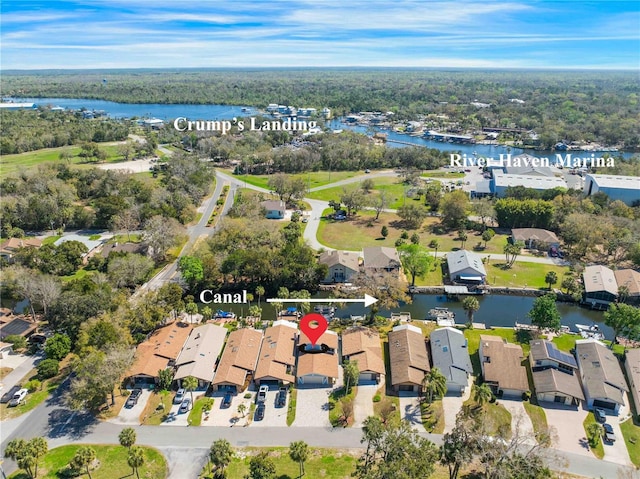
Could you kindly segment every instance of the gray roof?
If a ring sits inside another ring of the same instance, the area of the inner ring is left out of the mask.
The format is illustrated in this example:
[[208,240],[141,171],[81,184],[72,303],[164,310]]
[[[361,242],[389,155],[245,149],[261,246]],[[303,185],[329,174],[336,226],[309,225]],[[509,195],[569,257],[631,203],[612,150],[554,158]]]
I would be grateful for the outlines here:
[[89,252],[104,242],[102,239],[94,240],[89,239],[89,236],[84,236],[76,234],[66,234],[54,242],[54,246],[58,246],[63,243],[69,241],[77,241],[85,245]]
[[505,165],[505,173],[511,174],[535,176],[550,177],[554,177],[554,173],[549,166],[539,166],[540,159],[527,154],[523,154],[511,157],[509,161]]
[[432,332],[430,336],[430,340],[433,363],[433,368],[437,367],[447,379],[447,383],[452,383],[464,387],[467,385],[467,373],[471,374],[473,370],[467,347],[467,341],[462,332],[456,329],[449,327],[445,327]]
[[204,381],[212,381],[214,374],[214,369],[218,358],[223,348],[228,330],[224,327],[212,324],[205,324],[192,330],[181,351],[176,360],[176,371],[174,379],[180,379],[189,376],[193,376]]
[[577,375],[572,375],[552,368],[532,373],[536,393],[553,393],[557,392],[577,399],[584,400],[584,395]]
[[640,404],[637,402],[640,397],[640,349],[630,349],[626,351],[625,357],[627,376],[632,387],[632,398],[636,404],[636,411],[640,410]]
[[624,404],[624,395],[623,391],[628,391],[628,387],[620,366],[612,351],[603,344],[598,341],[590,339],[576,341],[576,352],[585,390],[590,398],[600,398],[610,400],[620,404]]
[[557,349],[556,345],[550,341],[538,339],[530,342],[530,354],[532,362],[532,367],[535,367],[535,361],[541,360],[552,360],[556,362],[572,368],[577,369],[577,364],[573,356]]
[[544,229],[534,228],[513,228],[512,231],[512,237],[517,241],[526,241],[531,240],[538,241],[542,241],[546,243],[559,243],[559,240],[555,233]]
[[486,271],[480,256],[478,254],[465,250],[458,250],[447,254],[447,261],[450,275],[454,275],[458,272],[470,268],[476,271],[483,276],[486,276]]
[[616,279],[613,271],[606,266],[598,265],[586,266],[583,273],[583,281],[586,293],[601,291],[605,291],[614,295],[618,295],[618,288]]
[[322,264],[326,264],[330,268],[339,264],[348,268],[356,272],[359,270],[359,254],[355,252],[336,250],[329,251],[326,251],[321,254],[318,261]]
[[286,206],[283,200],[267,200],[262,202],[259,204],[267,210],[273,210],[280,211],[284,212],[286,210]]
[[385,269],[396,269],[400,267],[400,259],[397,251],[395,248],[387,247],[366,247],[368,248],[363,248],[364,268]]
[[590,177],[598,187],[636,190],[640,190],[640,177],[634,176],[608,175],[592,174],[588,174],[585,178],[587,181]]
[[567,188],[567,184],[564,179],[555,177],[536,176],[509,174],[504,174],[500,172],[494,172],[494,183],[496,187],[511,187],[522,186],[529,188],[541,190],[550,189],[558,187]]

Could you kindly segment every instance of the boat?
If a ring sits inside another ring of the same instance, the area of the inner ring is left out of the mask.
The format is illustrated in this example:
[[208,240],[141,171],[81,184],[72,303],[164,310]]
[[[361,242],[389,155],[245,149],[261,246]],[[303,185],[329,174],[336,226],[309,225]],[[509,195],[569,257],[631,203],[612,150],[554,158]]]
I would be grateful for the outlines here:
[[286,317],[294,316],[298,318],[302,315],[301,314],[295,307],[289,307],[279,312],[279,316],[288,316]]
[[331,306],[325,305],[319,305],[315,307],[314,308],[314,312],[320,314],[325,317],[328,321],[332,321],[330,320],[334,319],[336,308]]
[[231,312],[226,312],[221,310],[217,310],[214,315],[214,319],[235,319],[236,317],[235,313]]
[[429,311],[429,319],[435,320],[438,326],[443,327],[447,326],[451,327],[455,326],[455,313],[451,311],[447,308],[441,307],[435,307]]
[[604,340],[604,336],[602,332],[597,332],[581,331],[580,334],[583,339],[589,339]]
[[593,325],[592,325],[575,324],[575,326],[579,332],[585,331],[586,332],[600,332],[599,326],[595,324]]

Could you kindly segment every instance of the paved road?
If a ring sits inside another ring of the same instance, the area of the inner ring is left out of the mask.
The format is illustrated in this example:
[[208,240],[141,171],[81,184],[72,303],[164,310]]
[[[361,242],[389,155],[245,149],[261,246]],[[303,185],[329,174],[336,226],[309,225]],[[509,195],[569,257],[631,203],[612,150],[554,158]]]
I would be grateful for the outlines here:
[[[22,380],[25,375],[31,371],[42,358],[42,354],[31,356],[26,356],[20,365],[15,368],[1,380],[3,387],[1,392],[0,390],[0,395],[4,394],[9,391]],[[8,364],[10,360],[2,361],[2,365]],[[13,357],[9,359],[14,359]],[[16,356],[18,355],[11,355]]]

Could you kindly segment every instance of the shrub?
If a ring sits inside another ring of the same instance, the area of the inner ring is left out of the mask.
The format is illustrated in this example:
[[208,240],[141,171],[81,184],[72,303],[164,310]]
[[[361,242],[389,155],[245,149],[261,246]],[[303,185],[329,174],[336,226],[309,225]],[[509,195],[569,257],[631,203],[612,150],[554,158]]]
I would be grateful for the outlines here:
[[531,398],[531,392],[529,391],[525,391],[522,395],[522,400],[525,401],[529,401]]
[[59,361],[52,359],[45,359],[39,363],[37,367],[38,373],[38,379],[43,380],[56,376],[59,372]]
[[401,238],[398,238],[395,242],[395,246],[398,247],[403,246],[401,245],[405,244],[405,240]]
[[249,399],[253,396],[252,395],[251,393],[247,393],[244,395],[244,399]]
[[405,240],[409,238],[409,234],[408,233],[406,230],[403,230],[400,236],[400,238],[404,239]]
[[376,403],[381,401],[381,396],[378,394],[376,394],[373,398],[373,402]]
[[24,387],[31,393],[41,388],[42,384],[38,379],[34,379],[27,382]]
[[26,348],[27,344],[27,340],[23,337],[18,335],[7,335],[4,340],[5,342],[13,344],[13,348],[17,350],[18,349],[22,349]]

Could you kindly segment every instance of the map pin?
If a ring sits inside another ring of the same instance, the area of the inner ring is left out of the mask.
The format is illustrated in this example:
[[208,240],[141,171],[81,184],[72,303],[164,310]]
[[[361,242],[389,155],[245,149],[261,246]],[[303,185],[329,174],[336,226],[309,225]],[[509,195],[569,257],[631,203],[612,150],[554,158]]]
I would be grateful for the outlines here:
[[[310,340],[312,345],[314,346],[318,340],[324,333],[327,329],[328,326],[326,318],[320,314],[312,313],[302,317],[300,321],[300,329]],[[314,327],[313,323],[317,323]]]

